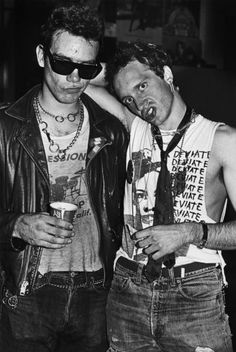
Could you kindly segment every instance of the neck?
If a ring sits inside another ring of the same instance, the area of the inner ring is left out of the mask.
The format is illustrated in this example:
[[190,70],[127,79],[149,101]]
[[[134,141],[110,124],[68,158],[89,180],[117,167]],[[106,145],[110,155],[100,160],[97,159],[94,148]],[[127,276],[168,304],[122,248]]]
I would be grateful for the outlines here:
[[81,112],[82,102],[80,103],[78,99],[76,103],[76,109],[74,103],[73,107],[71,104],[63,104],[59,102],[55,99],[48,99],[48,95],[43,94],[41,90],[38,96],[38,107],[41,119],[46,123],[48,127],[48,131],[53,135],[57,136],[61,136],[69,134],[76,131],[78,127],[81,117]]
[[51,93],[47,92],[44,91],[44,89],[40,91],[38,96],[40,101],[43,106],[47,111],[56,115],[58,114],[59,115],[66,116],[71,113],[75,113],[78,110],[79,106],[79,101],[77,98],[75,102],[69,103],[64,103],[57,100]]
[[160,130],[168,132],[168,131],[172,131],[176,130],[184,115],[185,115],[186,109],[186,105],[182,99],[177,91],[175,91],[173,95],[173,99],[169,115],[165,125],[161,126],[160,125]]

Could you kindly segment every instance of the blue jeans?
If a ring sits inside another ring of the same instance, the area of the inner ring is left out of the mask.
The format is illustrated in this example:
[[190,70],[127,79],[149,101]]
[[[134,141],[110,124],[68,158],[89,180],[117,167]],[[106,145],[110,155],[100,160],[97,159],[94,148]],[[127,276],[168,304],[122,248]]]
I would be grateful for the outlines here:
[[95,276],[88,276],[83,273],[51,273],[39,278],[37,288],[33,293],[27,296],[13,296],[6,289],[3,299],[1,320],[0,321],[1,332],[0,345],[0,351],[9,352],[44,352],[48,351],[63,352],[105,352],[108,347],[106,331],[106,319],[105,308],[107,300],[108,289],[103,287],[103,270],[95,272]]
[[108,328],[108,335],[110,342],[109,352],[131,352],[135,351],[144,352],[158,351],[163,352],[232,352],[231,336],[228,321],[228,317],[225,312],[221,269],[214,266],[188,273],[181,277],[170,278],[162,277],[150,283],[143,274],[143,265],[138,263],[136,271],[125,268],[118,261],[111,289],[108,298],[107,314]]

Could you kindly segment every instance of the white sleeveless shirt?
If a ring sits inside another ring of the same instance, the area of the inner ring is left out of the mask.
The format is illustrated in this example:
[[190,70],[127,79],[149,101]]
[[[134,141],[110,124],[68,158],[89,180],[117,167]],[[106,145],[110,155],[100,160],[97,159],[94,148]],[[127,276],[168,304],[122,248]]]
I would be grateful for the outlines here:
[[[174,204],[174,219],[175,223],[186,222],[199,222],[214,223],[214,220],[209,217],[206,210],[205,197],[205,185],[207,168],[213,141],[216,129],[221,123],[214,122],[206,119],[200,115],[195,115],[194,120],[186,131],[186,132],[172,152],[169,153],[167,164],[168,169],[171,175],[172,183],[172,192]],[[153,225],[153,208],[155,204],[155,193],[158,177],[160,170],[160,151],[158,146],[154,140],[151,131],[151,125],[136,117],[132,123],[129,147],[127,151],[127,180],[125,188],[124,210],[125,218],[125,228],[122,249],[118,250],[118,255],[124,255],[141,262],[147,263],[147,256],[142,253],[142,249],[137,249],[130,237],[133,232]],[[195,261],[209,263],[224,263],[220,251],[205,249],[200,249],[194,245],[190,245],[183,255],[176,257],[176,265],[181,265]],[[173,137],[169,132],[161,131],[163,140],[163,150],[167,145]]]

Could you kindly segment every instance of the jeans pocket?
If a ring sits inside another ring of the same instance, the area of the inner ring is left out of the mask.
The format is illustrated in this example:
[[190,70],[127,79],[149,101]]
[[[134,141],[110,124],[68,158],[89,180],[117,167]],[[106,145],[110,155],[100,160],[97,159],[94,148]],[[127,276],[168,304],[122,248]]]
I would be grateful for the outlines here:
[[209,301],[216,298],[221,292],[222,288],[221,281],[217,279],[215,273],[210,272],[200,275],[194,275],[185,279],[181,280],[178,286],[178,291],[181,296],[188,300],[198,302]]
[[128,288],[131,281],[130,277],[123,276],[116,273],[115,273],[113,278],[111,288],[111,292],[124,292]]

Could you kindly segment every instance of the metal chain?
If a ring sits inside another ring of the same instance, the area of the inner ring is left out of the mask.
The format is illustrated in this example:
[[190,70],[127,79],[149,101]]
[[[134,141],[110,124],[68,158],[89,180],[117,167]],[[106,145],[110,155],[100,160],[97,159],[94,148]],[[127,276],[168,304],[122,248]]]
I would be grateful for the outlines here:
[[[56,121],[62,123],[67,118],[70,122],[74,122],[76,118],[80,113],[80,106],[76,113],[70,113],[65,117],[61,115],[55,115],[51,113],[44,109],[40,102],[38,95],[36,98],[37,100],[37,104],[43,112],[49,116],[53,117]],[[79,102],[81,106],[81,101],[79,98]]]
[[75,143],[78,138],[81,131],[84,119],[84,110],[82,102],[80,101],[79,114],[80,118],[77,130],[75,135],[72,140],[69,144],[65,149],[60,149],[60,147],[58,143],[57,143],[52,139],[50,134],[48,130],[48,124],[43,120],[42,120],[39,109],[39,102],[38,97],[34,97],[33,104],[33,105],[38,122],[43,126],[42,131],[46,134],[49,144],[49,148],[50,152],[54,153],[58,153],[58,155],[61,160],[65,158],[66,154],[66,153]]

